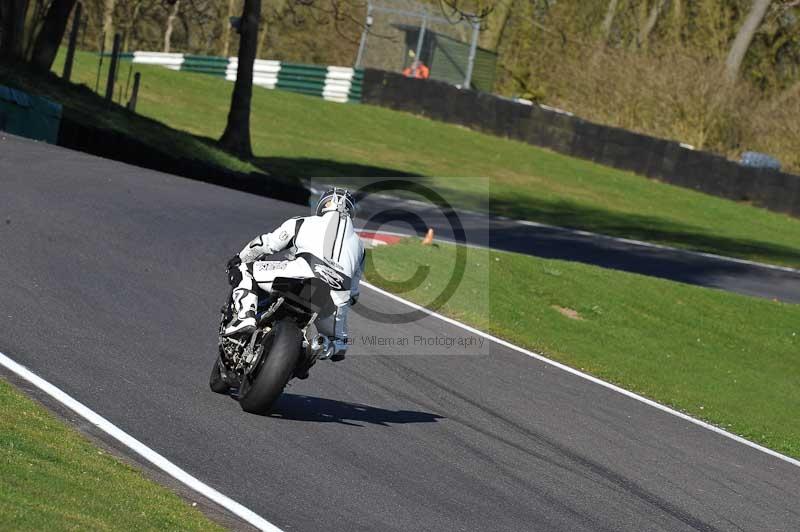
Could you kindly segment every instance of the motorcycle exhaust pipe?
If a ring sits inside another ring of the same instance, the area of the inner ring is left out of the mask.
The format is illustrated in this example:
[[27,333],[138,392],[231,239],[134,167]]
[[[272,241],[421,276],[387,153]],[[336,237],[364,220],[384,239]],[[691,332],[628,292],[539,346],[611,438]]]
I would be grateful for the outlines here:
[[331,345],[330,341],[327,336],[320,334],[313,338],[309,345],[310,352],[317,358],[324,358],[328,353],[330,349]]

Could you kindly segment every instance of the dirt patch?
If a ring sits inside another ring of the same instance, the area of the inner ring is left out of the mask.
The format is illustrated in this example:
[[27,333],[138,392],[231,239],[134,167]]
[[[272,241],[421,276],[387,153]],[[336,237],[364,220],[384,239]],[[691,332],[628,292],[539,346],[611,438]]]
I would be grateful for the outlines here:
[[580,315],[576,310],[556,305],[553,305],[552,308],[556,310],[561,314],[566,317],[570,319],[582,321],[584,319]]

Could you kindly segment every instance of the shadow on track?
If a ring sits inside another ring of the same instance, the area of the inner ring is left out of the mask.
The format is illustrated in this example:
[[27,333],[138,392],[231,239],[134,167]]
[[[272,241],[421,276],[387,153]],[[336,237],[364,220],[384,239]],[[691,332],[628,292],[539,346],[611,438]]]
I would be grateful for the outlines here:
[[354,403],[316,397],[284,393],[275,405],[269,417],[296,421],[319,422],[333,422],[362,427],[366,424],[388,426],[392,424],[429,423],[444,419],[442,416],[425,412],[402,410],[395,411]]

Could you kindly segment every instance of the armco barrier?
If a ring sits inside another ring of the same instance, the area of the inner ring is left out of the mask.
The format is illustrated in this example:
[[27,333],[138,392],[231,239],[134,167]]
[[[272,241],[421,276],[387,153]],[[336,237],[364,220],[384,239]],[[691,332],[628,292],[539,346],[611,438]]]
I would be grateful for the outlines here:
[[774,211],[800,216],[800,176],[777,171],[744,166],[720,156],[683,147],[679,143],[590,122],[566,113],[536,105],[527,105],[485,93],[460,89],[443,82],[407,78],[399,74],[370,69],[365,69],[360,89],[361,102],[418,114],[440,121],[462,125],[489,134],[510,138],[658,179],[668,183],[736,201],[747,201]]
[[[361,83],[363,79],[363,70],[346,67],[306,65],[300,65],[268,60],[258,60],[254,61],[253,83],[264,88],[286,90],[319,97],[332,101],[343,103],[348,102],[359,102],[361,98]],[[234,57],[228,58],[183,54],[137,51],[132,54],[134,63],[158,65],[175,70],[194,72],[223,77],[229,81],[235,81],[237,75],[238,59]]]
[[20,90],[0,85],[0,131],[5,131],[17,135],[54,144],[57,140],[60,123],[62,119],[62,106],[43,97],[32,95]]

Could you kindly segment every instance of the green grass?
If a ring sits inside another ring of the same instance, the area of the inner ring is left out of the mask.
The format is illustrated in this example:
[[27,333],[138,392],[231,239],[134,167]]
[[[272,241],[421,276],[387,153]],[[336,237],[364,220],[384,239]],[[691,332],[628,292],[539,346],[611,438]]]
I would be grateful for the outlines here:
[[[154,120],[140,120],[125,113],[109,112],[85,91],[65,90],[62,85],[32,81],[5,66],[0,68],[0,82],[10,83],[65,103],[85,120],[127,131],[162,149],[184,156],[191,156],[241,171],[252,171],[255,165],[276,174],[301,177],[326,177],[411,175],[444,191],[453,204],[497,214],[777,264],[800,267],[800,219],[698,193],[524,144],[386,109],[356,104],[342,105],[292,93],[254,88],[252,115],[252,138],[256,159],[243,162],[213,147],[207,140],[219,138],[224,128],[233,84],[216,77],[135,65],[144,75],[137,112]],[[72,80],[94,88],[97,74],[97,54],[78,53]],[[118,83],[126,85],[130,63],[122,62]],[[54,64],[54,72],[61,72],[63,53]],[[101,76],[101,91],[108,63],[106,59]]]
[[[449,301],[438,311],[488,332],[683,411],[783,453],[800,458],[800,307],[585,265],[509,253],[470,249],[462,283]],[[454,267],[454,247],[443,243],[436,247],[421,246],[417,240],[406,240],[395,246],[383,246],[371,252],[365,278],[420,304],[428,304],[447,282]],[[430,266],[430,275],[422,285],[412,290],[401,281],[409,279],[418,266]],[[574,310],[579,320],[564,315]]]
[[[0,64],[0,84],[10,85],[51,99],[64,105],[64,115],[80,123],[118,131],[128,134],[161,151],[181,158],[201,160],[209,164],[245,173],[259,170],[250,161],[243,161],[185,132],[168,127],[158,121],[123,111],[115,106],[105,105],[104,101],[91,91],[63,83],[55,83],[53,79],[37,76],[9,65]],[[84,76],[84,82],[94,88],[94,81],[88,84],[86,68],[78,69]],[[81,58],[88,59],[88,55],[81,54]]]
[[19,531],[94,530],[223,530],[169,490],[144,478],[141,473],[97,448],[75,431],[67,427],[38,405],[11,388],[7,383],[0,381],[0,521],[2,529]]
[[[126,132],[164,150],[246,172],[258,166],[283,175],[333,177],[412,174],[447,191],[452,202],[505,215],[775,263],[800,266],[800,220],[697,193],[526,145],[376,107],[334,104],[285,92],[254,89],[252,120],[255,161],[241,161],[211,146],[202,137],[219,138],[225,124],[232,85],[220,79],[136,65],[143,76],[138,112],[154,121],[107,109],[90,94],[27,76],[0,65],[0,80],[68,105],[67,112],[85,121]],[[787,454],[800,457],[800,334],[800,306],[791,306],[592,267],[513,254],[472,250],[463,283],[441,311],[478,327],[707,420]],[[28,400],[0,382],[0,483],[0,521],[14,529],[207,529],[213,525],[170,492],[153,485],[129,467],[101,452]],[[445,280],[452,255],[449,245],[426,248],[407,242],[375,251],[367,278],[402,292],[402,288],[375,280],[375,267],[390,280],[402,280],[419,264],[433,265],[429,281],[404,296],[424,304]],[[97,56],[80,52],[72,79],[94,88]],[[461,176],[490,178],[489,204],[482,179],[451,179]],[[580,321],[563,316],[555,307],[577,311]],[[119,82],[126,82],[128,63],[123,63]],[[60,72],[62,57],[53,69]]]
[[[698,193],[521,143],[373,106],[329,103],[317,98],[255,87],[252,111],[252,136],[257,165],[276,173],[304,177],[414,175],[445,190],[452,203],[497,214],[784,265],[800,266],[800,219]],[[138,112],[182,131],[217,139],[223,131],[233,84],[215,77],[134,65],[144,76]],[[73,79],[95,86],[97,56],[79,53]],[[487,199],[485,180],[452,178],[475,177],[490,179],[490,193]],[[123,63],[119,80],[126,80],[129,63]]]

